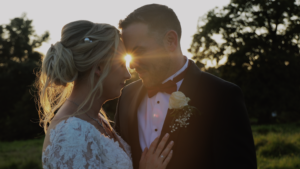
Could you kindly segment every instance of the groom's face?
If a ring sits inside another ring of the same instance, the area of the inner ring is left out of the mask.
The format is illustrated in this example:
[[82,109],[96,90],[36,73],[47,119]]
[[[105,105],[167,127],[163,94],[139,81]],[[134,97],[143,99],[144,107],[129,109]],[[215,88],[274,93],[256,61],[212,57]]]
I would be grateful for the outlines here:
[[155,34],[150,32],[147,25],[142,23],[133,23],[126,28],[122,30],[122,38],[126,49],[128,53],[132,55],[132,60],[130,64],[130,69],[135,69],[139,76],[142,80],[144,85],[147,87],[153,86],[160,83],[167,78],[166,76],[169,70],[170,64],[171,62],[167,52],[163,44],[163,37],[159,37]]

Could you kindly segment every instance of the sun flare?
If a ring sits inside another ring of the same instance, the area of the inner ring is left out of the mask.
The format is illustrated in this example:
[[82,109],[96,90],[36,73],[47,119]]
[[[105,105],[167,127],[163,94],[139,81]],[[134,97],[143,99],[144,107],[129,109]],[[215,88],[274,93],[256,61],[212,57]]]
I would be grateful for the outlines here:
[[129,67],[130,62],[132,59],[131,55],[127,54],[125,57],[126,62],[126,66]]

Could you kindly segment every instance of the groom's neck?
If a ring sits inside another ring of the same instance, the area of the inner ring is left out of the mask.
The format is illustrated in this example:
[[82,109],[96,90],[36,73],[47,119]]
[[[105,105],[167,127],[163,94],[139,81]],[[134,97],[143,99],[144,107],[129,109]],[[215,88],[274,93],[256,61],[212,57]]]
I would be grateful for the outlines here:
[[187,58],[184,55],[180,54],[179,55],[173,56],[171,57],[173,57],[171,63],[169,71],[166,76],[165,79],[166,79],[174,74],[178,71],[185,65],[186,61]]

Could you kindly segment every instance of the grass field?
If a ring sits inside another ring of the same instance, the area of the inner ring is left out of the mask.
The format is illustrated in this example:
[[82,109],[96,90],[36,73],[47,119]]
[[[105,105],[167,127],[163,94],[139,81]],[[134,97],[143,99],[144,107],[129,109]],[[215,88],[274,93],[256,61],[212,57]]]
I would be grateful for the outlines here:
[[41,161],[41,153],[43,141],[43,137],[42,139],[28,140],[24,141],[4,142],[0,142],[0,169],[40,169],[42,168]]
[[[258,169],[300,169],[300,123],[296,124],[274,125],[252,126],[252,127],[257,155],[258,165]],[[41,152],[43,141],[43,137],[42,139],[28,140],[24,141],[6,142],[0,142],[0,169],[38,169],[42,168],[41,161]]]
[[298,122],[297,124],[281,125],[276,125],[254,126],[252,127],[255,145],[258,165],[258,169],[300,169],[300,125]]

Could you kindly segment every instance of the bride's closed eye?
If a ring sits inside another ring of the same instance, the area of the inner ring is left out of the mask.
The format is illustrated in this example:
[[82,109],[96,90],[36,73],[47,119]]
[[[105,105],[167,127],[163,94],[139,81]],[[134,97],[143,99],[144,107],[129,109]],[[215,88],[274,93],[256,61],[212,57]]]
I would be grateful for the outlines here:
[[126,68],[126,61],[125,60],[123,61],[123,60],[119,62],[121,63],[119,63],[121,67]]

